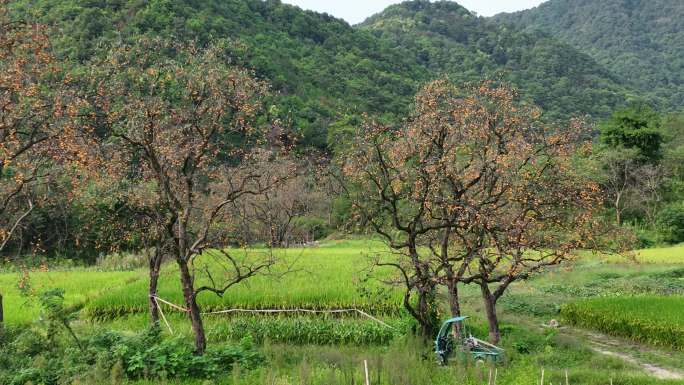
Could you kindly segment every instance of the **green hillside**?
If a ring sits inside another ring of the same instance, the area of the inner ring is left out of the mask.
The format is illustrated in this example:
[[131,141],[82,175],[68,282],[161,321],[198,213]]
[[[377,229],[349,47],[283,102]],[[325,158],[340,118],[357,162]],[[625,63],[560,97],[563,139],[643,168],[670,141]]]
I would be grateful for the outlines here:
[[585,54],[542,33],[523,33],[512,27],[502,26],[487,19],[475,16],[466,9],[451,1],[430,2],[417,0],[393,6],[367,20],[362,28],[371,31],[380,38],[391,40],[398,46],[408,50],[419,64],[426,67],[434,74],[446,74],[456,81],[470,81],[479,79],[483,76],[492,77],[500,76],[516,85],[524,95],[528,95],[554,119],[575,114],[586,114],[603,117],[624,100],[625,90],[611,73]]
[[628,93],[617,78],[587,55],[544,34],[522,32],[473,15],[454,2],[411,1],[389,8],[356,28],[330,16],[307,11],[277,1],[243,0],[16,0],[11,3],[15,17],[37,20],[52,27],[53,44],[58,54],[78,64],[103,51],[109,42],[132,41],[142,35],[162,36],[179,40],[197,40],[202,44],[218,38],[226,38],[236,42],[234,56],[238,63],[253,69],[258,76],[268,80],[278,94],[270,103],[269,116],[281,119],[297,129],[305,146],[326,147],[331,126],[343,126],[353,118],[367,112],[391,121],[405,114],[419,85],[439,76],[447,75],[458,81],[475,81],[485,77],[506,79],[521,89],[522,93],[544,109],[546,117],[552,119],[588,114],[594,117],[604,117],[627,98]]
[[651,95],[667,107],[678,110],[684,106],[684,2],[679,0],[550,0],[536,8],[511,14],[499,14],[494,20],[510,23],[528,30],[543,30],[587,53],[641,92]]
[[53,42],[60,55],[82,62],[99,51],[105,42],[121,39],[132,41],[139,35],[163,36],[175,39],[196,39],[203,43],[219,38],[227,38],[237,42],[235,57],[242,64],[254,69],[257,75],[268,80],[275,90],[280,91],[281,97],[274,103],[281,118],[290,122],[301,131],[307,145],[325,146],[327,126],[349,114],[359,114],[363,112],[396,114],[405,112],[420,81],[430,79],[425,69],[415,64],[407,54],[364,31],[354,29],[345,22],[329,16],[306,11],[277,1],[243,0],[131,0],[86,1],[82,0],[20,0],[12,2],[17,17],[31,17],[54,27]]

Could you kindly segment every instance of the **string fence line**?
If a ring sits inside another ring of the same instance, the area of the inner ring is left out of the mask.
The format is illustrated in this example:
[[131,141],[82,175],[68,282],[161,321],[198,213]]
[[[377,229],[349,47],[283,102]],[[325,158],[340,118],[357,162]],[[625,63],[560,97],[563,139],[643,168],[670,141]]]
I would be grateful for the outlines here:
[[[354,308],[342,309],[318,310],[304,309],[300,308],[292,309],[244,309],[234,308],[217,311],[207,312],[200,313],[203,315],[218,315],[234,313],[255,313],[265,314],[288,313],[330,314],[351,313],[357,313],[382,325],[393,330],[397,330],[396,328],[373,316],[359,309]],[[187,313],[190,310],[165,300],[157,296],[151,296],[157,303],[158,307],[159,302],[163,303],[179,311]]]

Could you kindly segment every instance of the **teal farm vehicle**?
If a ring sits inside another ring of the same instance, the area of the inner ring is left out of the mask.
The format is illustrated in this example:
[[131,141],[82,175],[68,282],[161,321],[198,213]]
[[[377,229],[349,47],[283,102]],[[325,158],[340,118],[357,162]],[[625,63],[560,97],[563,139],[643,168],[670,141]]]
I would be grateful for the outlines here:
[[[440,364],[446,365],[450,357],[454,354],[464,357],[471,356],[477,361],[483,361],[498,362],[503,359],[504,350],[498,347],[476,338],[471,335],[466,328],[465,321],[468,317],[457,317],[448,320],[443,323],[435,342],[435,353]],[[455,326],[460,332],[456,338],[452,332]]]

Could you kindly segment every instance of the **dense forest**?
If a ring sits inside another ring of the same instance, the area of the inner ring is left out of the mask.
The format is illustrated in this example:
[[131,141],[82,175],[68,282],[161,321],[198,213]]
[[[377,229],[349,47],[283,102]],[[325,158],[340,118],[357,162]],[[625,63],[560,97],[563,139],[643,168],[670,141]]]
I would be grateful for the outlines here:
[[459,82],[478,80],[482,77],[499,78],[513,83],[551,118],[565,118],[569,116],[587,114],[597,118],[607,116],[611,110],[625,101],[628,92],[611,72],[580,51],[541,32],[526,33],[512,27],[502,26],[490,20],[476,16],[456,3],[448,1],[442,2],[410,1],[390,7],[383,12],[368,19],[362,26],[382,38],[393,41],[395,45],[409,51],[419,65],[426,67],[434,75],[446,75]]
[[297,128],[304,145],[326,148],[329,132],[346,125],[364,112],[379,115],[390,121],[405,112],[420,84],[443,75],[448,75],[456,81],[476,81],[484,77],[510,81],[537,105],[541,106],[550,119],[588,114],[597,118],[605,117],[617,106],[622,105],[632,92],[607,67],[603,67],[586,54],[543,33],[528,33],[476,16],[454,2],[411,1],[391,7],[355,28],[340,20],[270,0],[188,1],[173,0],[127,1],[22,0],[11,3],[16,17],[28,17],[51,26],[54,45],[58,55],[80,63],[95,55],[102,46],[115,41],[133,41],[143,35],[165,36],[204,43],[217,38],[228,38],[235,42],[233,60],[254,70],[257,76],[267,80],[278,93],[271,114]]
[[536,8],[511,14],[499,14],[494,20],[522,28],[527,31],[544,31],[588,54],[643,95],[647,95],[669,109],[679,110],[684,103],[684,2],[675,0],[550,0]]

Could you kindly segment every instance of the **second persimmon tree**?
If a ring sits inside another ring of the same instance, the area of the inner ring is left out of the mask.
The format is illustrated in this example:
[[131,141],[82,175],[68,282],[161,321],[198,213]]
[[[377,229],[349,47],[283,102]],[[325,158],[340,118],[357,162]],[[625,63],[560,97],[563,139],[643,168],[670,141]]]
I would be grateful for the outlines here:
[[417,95],[414,113],[401,125],[395,127],[369,122],[359,132],[344,161],[343,169],[357,217],[383,237],[395,252],[390,258],[378,259],[376,264],[397,267],[406,290],[405,305],[421,325],[425,334],[434,329],[429,299],[441,285],[447,288],[452,316],[460,315],[459,285],[475,284],[480,287],[492,343],[498,343],[500,336],[495,304],[513,282],[527,278],[548,266],[556,265],[571,258],[574,250],[589,248],[597,228],[593,213],[600,205],[598,185],[574,170],[581,153],[591,148],[584,125],[577,120],[562,128],[549,127],[542,122],[538,110],[523,103],[512,88],[487,81],[474,86],[458,87],[445,79],[427,84]]

